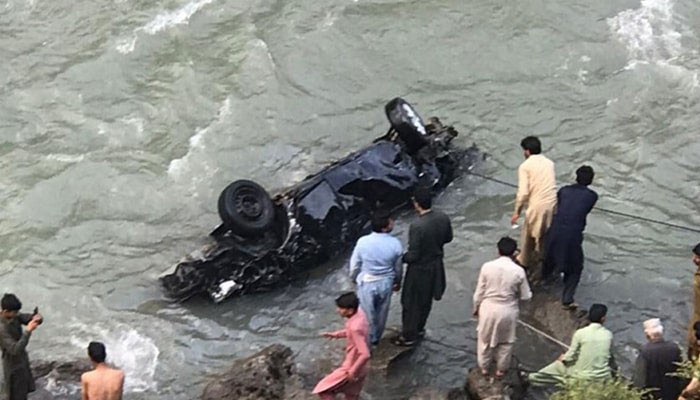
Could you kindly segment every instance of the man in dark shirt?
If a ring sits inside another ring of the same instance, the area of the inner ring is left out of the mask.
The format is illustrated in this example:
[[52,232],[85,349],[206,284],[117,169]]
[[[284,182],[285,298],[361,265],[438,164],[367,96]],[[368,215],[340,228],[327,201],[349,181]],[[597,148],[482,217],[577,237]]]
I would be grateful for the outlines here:
[[560,189],[557,195],[557,210],[547,236],[546,253],[547,257],[543,265],[542,275],[545,280],[551,277],[552,273],[564,272],[564,287],[562,297],[562,303],[565,308],[573,309],[578,306],[574,303],[574,295],[582,273],[584,258],[582,245],[587,216],[597,201],[598,197],[597,193],[586,187],[591,184],[594,176],[593,168],[584,165],[576,171],[576,184],[566,186]]
[[[4,382],[2,388],[2,399],[13,400],[26,400],[29,393],[35,391],[35,386],[26,349],[31,334],[42,321],[42,317],[38,314],[32,314],[18,313],[22,305],[18,298],[13,294],[5,294],[0,301],[1,310],[0,321],[0,348],[2,348],[2,363],[4,375]],[[22,325],[27,325],[26,331],[22,329]]]
[[677,371],[677,363],[682,361],[680,348],[676,344],[663,340],[663,328],[659,319],[655,318],[644,322],[644,332],[648,342],[641,349],[636,362],[633,380],[634,385],[643,389],[652,389],[651,393],[654,399],[661,400],[677,400],[682,388],[681,379],[668,375]]
[[432,305],[433,299],[440,300],[446,288],[446,281],[443,260],[443,246],[453,239],[452,229],[449,217],[443,213],[431,209],[432,203],[430,190],[418,189],[414,195],[413,201],[414,207],[419,215],[418,220],[411,224],[409,231],[409,243],[407,252],[403,255],[403,262],[408,264],[406,271],[401,299],[402,307],[402,334],[393,342],[398,345],[407,346],[413,346],[418,339],[424,335],[424,330]]

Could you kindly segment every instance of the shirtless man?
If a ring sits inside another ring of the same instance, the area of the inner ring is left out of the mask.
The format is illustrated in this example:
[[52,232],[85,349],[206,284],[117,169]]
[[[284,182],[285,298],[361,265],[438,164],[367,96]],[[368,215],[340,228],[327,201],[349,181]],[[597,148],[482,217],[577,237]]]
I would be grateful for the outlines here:
[[121,400],[122,396],[124,379],[124,374],[122,370],[111,368],[105,362],[106,356],[106,352],[104,344],[97,342],[91,342],[88,347],[88,355],[94,365],[94,370],[89,372],[84,373],[81,377],[82,391],[82,400]]

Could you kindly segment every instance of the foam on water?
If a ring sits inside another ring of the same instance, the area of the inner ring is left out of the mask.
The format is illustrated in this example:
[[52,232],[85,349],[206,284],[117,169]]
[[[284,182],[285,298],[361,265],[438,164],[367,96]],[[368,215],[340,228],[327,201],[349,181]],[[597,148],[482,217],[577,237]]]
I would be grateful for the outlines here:
[[152,35],[175,26],[188,23],[192,16],[205,6],[213,2],[215,0],[196,0],[189,2],[183,6],[175,10],[166,12],[159,14],[152,20],[144,26],[136,28],[130,38],[121,39],[116,46],[117,51],[123,54],[127,54],[134,51],[139,32],[143,32],[147,34]]
[[614,17],[608,19],[608,24],[617,37],[626,47],[630,56],[630,65],[668,61],[678,57],[682,52],[681,40],[682,34],[678,31],[683,27],[674,17],[673,10],[674,0],[642,0],[640,8],[636,9],[629,9],[621,12]]
[[[206,152],[206,138],[212,127],[225,121],[227,117],[231,114],[231,99],[227,97],[219,108],[216,119],[212,123],[206,127],[201,129],[197,129],[195,134],[189,138],[189,147],[187,153],[181,158],[174,159],[169,163],[168,170],[168,175],[172,178],[177,180],[188,174],[190,170],[190,166],[193,158],[197,157],[197,154],[201,154]],[[201,163],[207,161],[197,160]]]
[[124,370],[125,374],[125,392],[143,392],[149,390],[156,390],[157,386],[154,378],[158,361],[159,350],[152,339],[125,325],[110,329],[79,323],[73,323],[73,334],[70,340],[71,344],[84,351],[91,340],[101,341],[105,344],[108,356],[108,362]]

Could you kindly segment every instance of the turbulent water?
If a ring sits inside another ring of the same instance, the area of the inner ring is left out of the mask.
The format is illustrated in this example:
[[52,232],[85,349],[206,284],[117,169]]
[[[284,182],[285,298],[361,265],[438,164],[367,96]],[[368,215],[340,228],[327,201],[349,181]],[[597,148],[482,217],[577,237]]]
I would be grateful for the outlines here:
[[[342,257],[303,280],[271,293],[232,300],[217,306],[200,299],[183,305],[168,303],[159,289],[156,277],[184,254],[199,247],[218,220],[215,205],[219,191],[235,178],[251,178],[274,192],[363,145],[387,128],[381,107],[388,99],[401,94],[425,116],[437,115],[460,130],[459,145],[475,143],[491,155],[483,167],[487,173],[512,182],[522,157],[518,142],[526,134],[541,136],[546,154],[555,160],[559,183],[570,182],[575,168],[585,162],[595,167],[599,206],[696,227],[700,226],[698,169],[700,110],[700,7],[695,0],[548,1],[254,0],[100,0],[86,1],[4,0],[0,8],[0,289],[17,293],[29,309],[38,305],[46,320],[29,343],[31,358],[72,359],[84,356],[87,341],[105,340],[111,361],[126,369],[129,399],[192,399],[201,393],[206,378],[239,358],[276,341],[291,345],[305,366],[341,348],[316,337],[319,330],[341,326],[331,300],[349,285]],[[602,300],[610,306],[609,324],[623,369],[628,372],[642,338],[641,320],[661,316],[670,338],[681,341],[688,316],[692,273],[690,251],[699,235],[595,212],[589,218],[585,247],[586,267],[577,299],[584,304]],[[436,304],[428,326],[428,338],[394,378],[373,378],[366,389],[368,399],[402,399],[418,386],[457,386],[475,357],[475,324],[470,319],[471,297],[480,264],[494,256],[497,237],[508,233],[513,189],[472,177],[456,181],[436,203],[453,218],[456,236],[445,252],[450,284],[444,300]],[[540,367],[557,355],[558,349],[523,331],[521,354],[529,368]],[[398,219],[396,233],[404,240],[413,214],[407,212]],[[389,325],[399,325],[398,297],[394,297]]]

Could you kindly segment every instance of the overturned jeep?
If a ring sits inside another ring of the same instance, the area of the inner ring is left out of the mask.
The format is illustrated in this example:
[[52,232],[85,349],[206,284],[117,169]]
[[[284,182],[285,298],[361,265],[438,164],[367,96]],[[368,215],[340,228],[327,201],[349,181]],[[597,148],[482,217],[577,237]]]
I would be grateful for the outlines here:
[[410,204],[411,195],[417,187],[428,187],[435,193],[447,186],[463,168],[470,168],[481,155],[476,147],[452,149],[451,142],[458,134],[452,127],[443,125],[437,118],[431,118],[426,125],[409,103],[397,97],[384,106],[390,124],[388,132],[366,147],[332,164],[271,198],[261,186],[249,180],[237,180],[223,190],[218,201],[218,210],[222,223],[211,233],[212,243],[186,257],[160,278],[166,294],[179,302],[201,293],[207,293],[214,302],[220,302],[230,296],[267,290],[292,279],[300,273],[321,264],[352,246],[357,238],[368,230],[371,214],[378,209],[394,211]]

